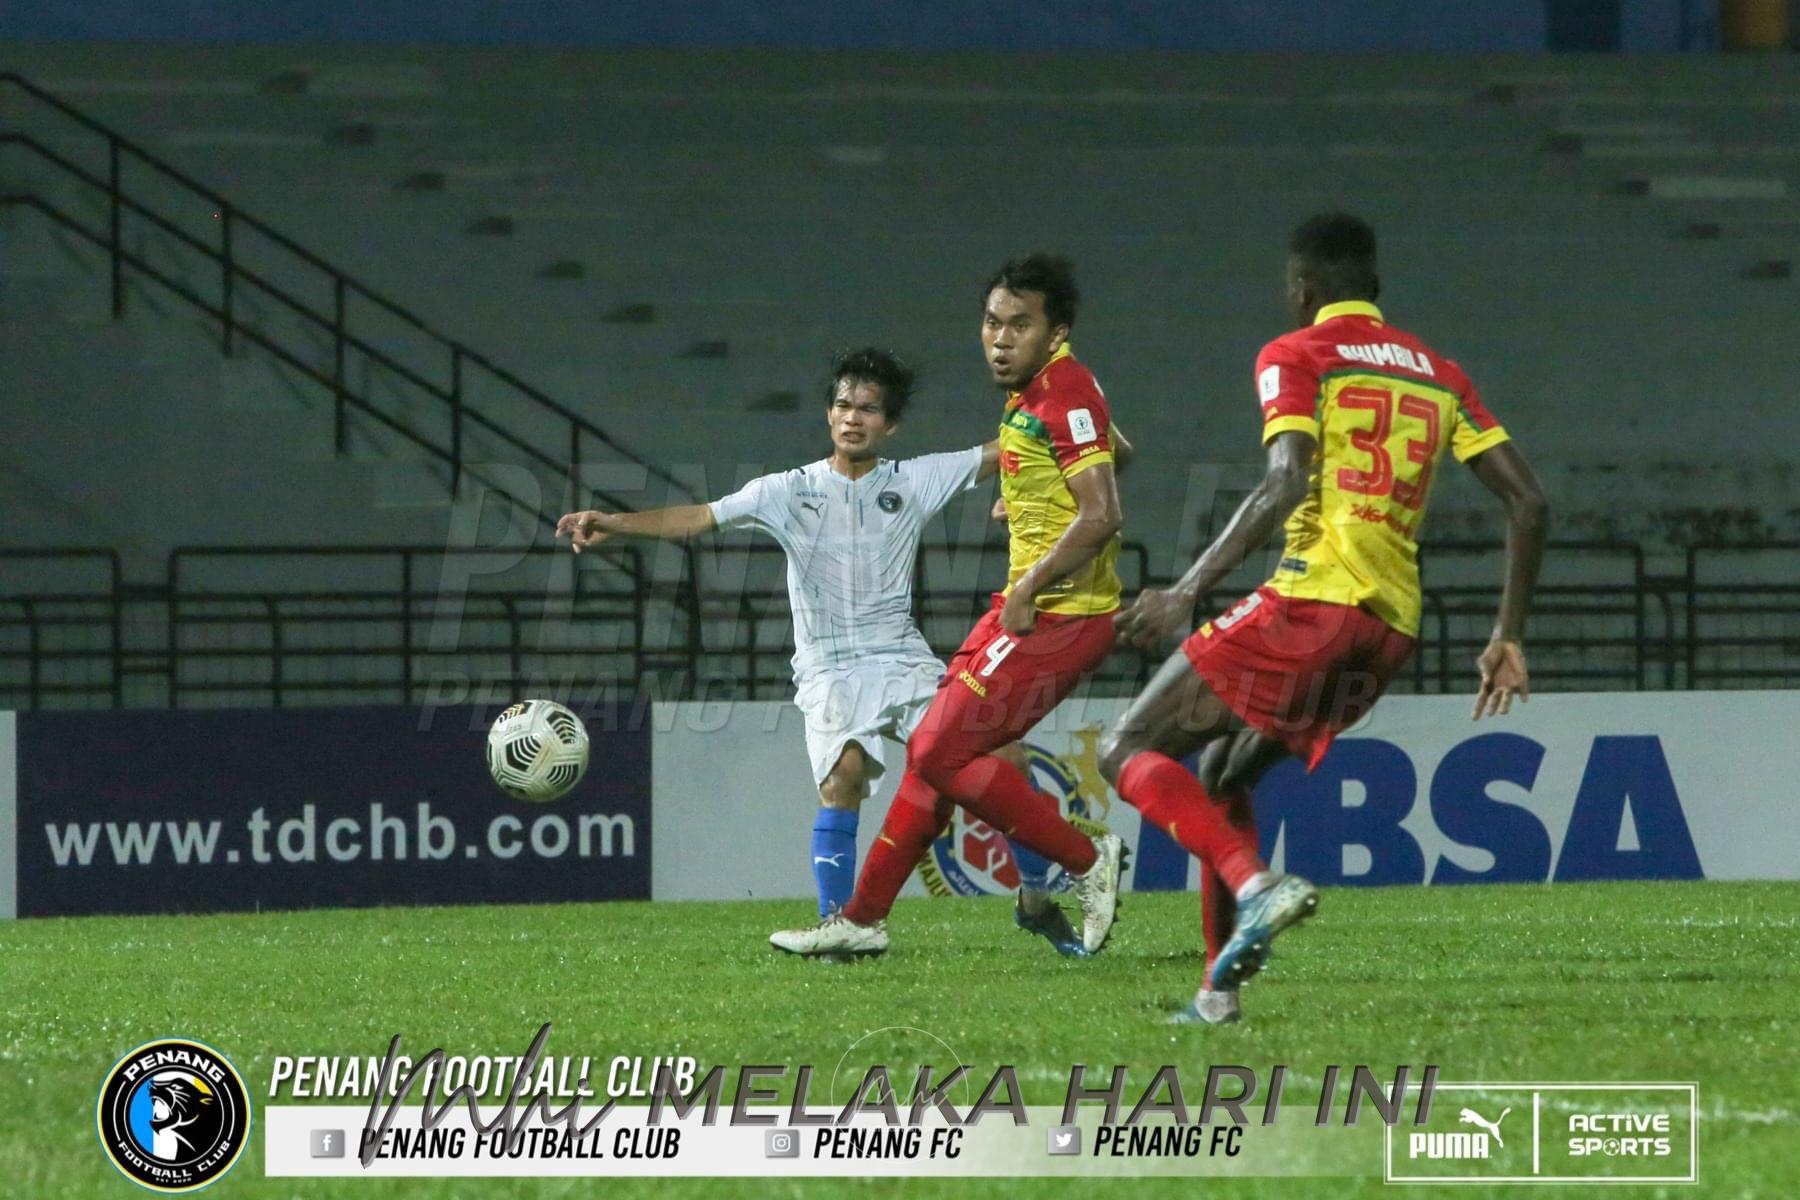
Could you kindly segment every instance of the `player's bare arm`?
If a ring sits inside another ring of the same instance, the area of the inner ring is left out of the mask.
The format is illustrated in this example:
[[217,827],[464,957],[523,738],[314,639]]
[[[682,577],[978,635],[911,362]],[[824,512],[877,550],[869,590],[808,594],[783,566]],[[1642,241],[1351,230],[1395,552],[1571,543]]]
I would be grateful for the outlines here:
[[1265,476],[1240,505],[1226,527],[1172,588],[1145,590],[1117,621],[1118,636],[1145,650],[1153,650],[1190,630],[1196,600],[1244,562],[1252,552],[1263,546],[1305,497],[1318,442],[1309,434],[1288,430],[1270,440]]
[[1515,444],[1509,440],[1486,451],[1468,461],[1477,479],[1504,504],[1507,522],[1505,579],[1496,622],[1489,642],[1476,660],[1481,677],[1472,719],[1507,714],[1515,695],[1524,702],[1529,698],[1529,676],[1522,644],[1525,624],[1537,580],[1549,523],[1548,503],[1531,468]]
[[1127,468],[1135,455],[1135,448],[1124,436],[1116,423],[1109,423],[1108,432],[1108,442],[1112,451],[1115,470],[1122,474]]
[[555,533],[557,539],[570,538],[572,551],[577,554],[614,536],[634,537],[667,540],[685,540],[711,531],[717,526],[710,505],[698,504],[638,512],[614,513],[588,510],[566,514],[559,519]]
[[1001,614],[1001,625],[1008,633],[1019,634],[1029,631],[1036,622],[1036,598],[1046,589],[1075,573],[1094,559],[1123,525],[1114,467],[1103,462],[1066,480],[1077,505],[1077,516],[1049,552],[1021,576],[1009,594]]

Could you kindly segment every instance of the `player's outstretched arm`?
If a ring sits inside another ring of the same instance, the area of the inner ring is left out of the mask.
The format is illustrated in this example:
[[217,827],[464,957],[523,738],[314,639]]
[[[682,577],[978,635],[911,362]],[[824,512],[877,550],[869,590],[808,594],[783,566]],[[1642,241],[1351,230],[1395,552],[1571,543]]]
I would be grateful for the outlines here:
[[710,505],[698,504],[638,512],[610,513],[591,510],[566,514],[559,519],[555,534],[558,539],[569,537],[573,551],[577,554],[614,536],[636,537],[669,540],[685,540],[715,529],[715,520]]
[[1505,580],[1495,626],[1488,645],[1476,659],[1481,678],[1472,719],[1508,713],[1514,695],[1528,701],[1530,680],[1521,641],[1541,563],[1549,522],[1549,507],[1537,479],[1517,446],[1508,440],[1468,460],[1478,480],[1504,504],[1507,522]]
[[976,477],[976,482],[983,482],[994,476],[998,469],[999,457],[999,446],[997,440],[990,440],[981,446],[982,458]]
[[1028,632],[1036,622],[1036,598],[1046,589],[1073,574],[1093,560],[1123,525],[1114,467],[1109,463],[1091,467],[1066,480],[1077,506],[1077,515],[1053,547],[1015,583],[1001,612],[1001,625],[1009,634]]
[[1158,650],[1167,641],[1189,631],[1197,599],[1245,561],[1251,553],[1263,546],[1305,497],[1317,443],[1309,433],[1290,431],[1277,434],[1269,443],[1265,476],[1245,499],[1221,533],[1171,589],[1146,589],[1116,623],[1119,636],[1144,650]]

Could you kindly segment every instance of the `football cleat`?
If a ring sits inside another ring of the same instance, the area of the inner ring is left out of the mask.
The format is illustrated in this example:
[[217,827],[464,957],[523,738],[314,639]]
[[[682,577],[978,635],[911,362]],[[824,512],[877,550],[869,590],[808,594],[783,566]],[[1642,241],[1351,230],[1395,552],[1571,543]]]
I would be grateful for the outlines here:
[[1087,957],[1088,953],[1081,936],[1075,931],[1061,907],[1046,899],[1037,911],[1029,914],[1025,911],[1022,901],[1015,906],[1014,917],[1015,923],[1020,930],[1045,938],[1061,955],[1071,957]]
[[1207,987],[1216,991],[1233,991],[1261,970],[1268,958],[1273,938],[1282,931],[1312,915],[1318,907],[1318,890],[1308,881],[1298,876],[1282,875],[1269,886],[1240,902],[1232,935],[1219,953],[1209,975]]
[[1082,944],[1089,955],[1097,953],[1106,945],[1117,914],[1119,886],[1124,857],[1123,842],[1117,835],[1107,834],[1093,839],[1098,858],[1092,868],[1074,880],[1074,892],[1080,903],[1083,915]]
[[1215,992],[1203,987],[1186,1008],[1177,1012],[1169,1017],[1167,1023],[1176,1025],[1191,1024],[1218,1025],[1239,1022],[1242,1018],[1238,992],[1234,991]]
[[778,931],[770,936],[770,944],[775,948],[791,954],[840,960],[847,958],[878,956],[888,950],[889,941],[884,920],[868,925],[858,924],[843,916],[841,912],[835,912],[812,928]]

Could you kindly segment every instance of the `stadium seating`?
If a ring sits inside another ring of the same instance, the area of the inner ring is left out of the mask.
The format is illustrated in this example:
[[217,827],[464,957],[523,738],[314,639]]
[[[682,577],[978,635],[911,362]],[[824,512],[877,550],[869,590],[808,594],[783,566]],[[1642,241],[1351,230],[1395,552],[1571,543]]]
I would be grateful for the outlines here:
[[[903,447],[950,447],[986,436],[995,403],[975,355],[978,282],[1002,257],[1042,245],[1074,255],[1088,300],[1075,338],[1144,453],[1124,485],[1128,518],[1153,574],[1166,573],[1216,527],[1257,473],[1248,366],[1259,342],[1279,332],[1281,241],[1294,220],[1328,206],[1363,212],[1382,231],[1389,311],[1459,357],[1541,466],[1565,536],[1644,545],[1653,574],[1679,571],[1688,544],[1795,537],[1787,449],[1767,436],[1792,385],[1794,207],[1785,155],[1800,133],[1793,60],[1704,57],[1615,59],[1044,57],[377,50],[13,44],[3,63],[143,145],[444,333],[517,373],[706,495],[819,450],[816,392],[832,347],[873,340],[915,356],[927,377]],[[432,544],[496,536],[449,502],[446,470],[364,417],[337,453],[330,397],[248,346],[222,359],[216,326],[139,280],[126,323],[109,321],[105,256],[16,207],[0,215],[1,383],[16,397],[0,474],[0,536],[8,545],[103,544],[121,549],[127,579],[160,582],[169,549],[191,544]],[[471,378],[467,401],[554,458],[567,458],[567,424],[505,389]],[[1492,537],[1493,515],[1470,481],[1457,476],[1440,492],[1429,530],[1440,541]],[[151,171],[133,171],[136,193],[200,237],[216,237],[213,214]],[[0,154],[6,193],[52,187],[99,218],[105,208],[11,145]],[[366,363],[355,382],[393,415],[441,433],[442,414]],[[218,274],[152,228],[126,220],[124,240],[200,288]],[[318,272],[247,238],[240,251],[273,281],[325,306]],[[446,367],[411,330],[364,315],[367,337],[434,380]],[[8,93],[0,125],[75,146],[79,131]],[[687,497],[626,471],[603,482],[640,506]],[[1493,566],[1450,555],[1434,583],[1486,584]],[[478,428],[467,433],[467,460],[520,461]],[[984,537],[981,504],[951,513],[949,537]],[[243,294],[245,322],[280,323],[281,305]],[[536,471],[544,511],[561,509],[564,479]],[[64,151],[104,173],[104,143]]]

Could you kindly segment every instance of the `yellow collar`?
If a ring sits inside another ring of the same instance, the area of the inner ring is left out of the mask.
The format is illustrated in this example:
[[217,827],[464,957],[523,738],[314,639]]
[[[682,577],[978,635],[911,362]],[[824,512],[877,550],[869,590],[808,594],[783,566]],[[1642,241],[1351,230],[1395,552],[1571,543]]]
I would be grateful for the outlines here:
[[[1033,378],[1032,382],[1053,364],[1062,359],[1072,355],[1072,346],[1066,339],[1062,346],[1054,352],[1051,359],[1046,364]],[[1031,382],[1027,382],[1027,389],[1008,393],[1009,403],[1016,402],[1023,392],[1029,388]]]
[[1316,325],[1335,318],[1347,316],[1366,316],[1380,323],[1383,319],[1381,312],[1373,303],[1361,301],[1345,301],[1322,306],[1317,312],[1314,323]]

